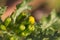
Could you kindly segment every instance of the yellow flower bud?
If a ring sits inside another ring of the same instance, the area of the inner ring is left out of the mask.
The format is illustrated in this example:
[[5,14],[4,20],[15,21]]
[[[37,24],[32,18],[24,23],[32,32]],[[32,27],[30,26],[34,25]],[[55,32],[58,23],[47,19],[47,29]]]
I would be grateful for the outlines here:
[[12,20],[10,19],[12,18],[7,18],[5,22],[5,25],[8,26]]
[[26,32],[22,32],[21,35],[24,36],[28,36],[30,34]]
[[1,30],[6,30],[6,26],[2,25],[1,24],[1,28],[0,26]]
[[34,25],[29,25],[28,27],[29,31],[34,31],[35,29]]
[[24,29],[25,31],[25,25],[20,25],[19,29],[23,31]]
[[14,37],[11,37],[10,40],[15,40]]
[[26,13],[24,12],[21,14],[24,16],[26,16]]
[[35,20],[33,16],[30,16],[29,18],[29,22],[32,24],[36,23],[35,22]]

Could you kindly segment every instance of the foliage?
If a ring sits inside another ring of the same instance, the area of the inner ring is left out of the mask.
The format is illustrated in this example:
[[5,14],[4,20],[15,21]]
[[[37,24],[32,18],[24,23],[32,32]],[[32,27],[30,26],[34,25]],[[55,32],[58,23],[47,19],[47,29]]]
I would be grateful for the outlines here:
[[[48,17],[44,16],[42,18],[38,23],[34,21],[36,20],[35,19],[32,15],[31,17],[31,13],[30,13],[26,10],[31,10],[31,7],[27,4],[29,1],[30,0],[26,1],[28,0],[24,0],[21,4],[17,5],[17,8],[15,12],[3,22],[0,21],[0,40],[60,40],[60,14],[59,16],[60,13],[57,13],[55,9],[52,10],[50,15]],[[1,7],[0,9],[3,11],[5,11],[6,9],[6,7]],[[2,13],[1,11],[0,11],[1,16],[0,14],[1,17]],[[4,9],[5,10],[3,10],[3,9]]]
[[31,38],[33,40],[60,40],[59,36],[60,38],[60,17],[58,16],[56,15],[58,15],[55,10],[54,8],[51,13],[48,17],[44,17],[46,16],[42,17],[42,20],[41,18],[40,23],[36,23],[36,28],[34,32],[32,34],[31,32],[31,36],[30,34],[26,39]]

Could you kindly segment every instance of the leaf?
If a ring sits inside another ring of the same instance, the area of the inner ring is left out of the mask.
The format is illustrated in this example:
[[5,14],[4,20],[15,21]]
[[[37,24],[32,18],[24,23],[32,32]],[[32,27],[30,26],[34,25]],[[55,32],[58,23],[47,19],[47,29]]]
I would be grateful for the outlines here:
[[[44,27],[43,25],[41,26],[42,30],[44,30],[49,27],[59,19],[56,17],[56,13],[54,8],[51,13],[51,18],[49,22],[48,21],[46,25],[45,23]],[[47,21],[47,20],[46,19],[46,21]]]

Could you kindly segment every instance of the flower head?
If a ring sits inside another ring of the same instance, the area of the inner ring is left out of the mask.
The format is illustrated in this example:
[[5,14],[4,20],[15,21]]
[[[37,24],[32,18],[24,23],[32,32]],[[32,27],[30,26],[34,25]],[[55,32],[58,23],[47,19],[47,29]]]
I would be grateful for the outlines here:
[[35,20],[33,16],[30,16],[29,18],[29,22],[32,24],[36,23],[35,22]]

